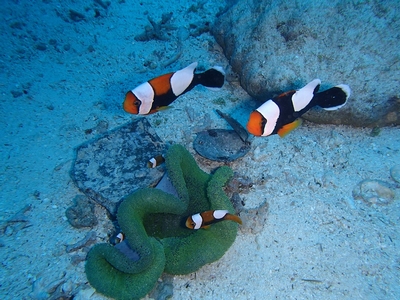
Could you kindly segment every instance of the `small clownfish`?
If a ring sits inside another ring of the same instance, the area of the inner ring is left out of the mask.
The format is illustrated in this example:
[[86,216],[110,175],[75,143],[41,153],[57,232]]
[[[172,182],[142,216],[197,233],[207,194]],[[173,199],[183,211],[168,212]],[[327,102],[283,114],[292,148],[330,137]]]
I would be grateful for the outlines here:
[[150,159],[147,163],[147,167],[150,168],[155,168],[164,162],[165,160],[163,156],[164,155],[158,155]]
[[120,244],[121,243],[125,240],[125,236],[124,233],[120,232],[119,233],[114,235],[110,238],[110,242],[114,245]]
[[250,114],[249,120],[247,124],[247,130],[252,134],[256,136],[268,136],[273,134],[277,134],[282,138],[291,131],[298,127],[301,123],[300,117],[310,109],[315,106],[319,106],[326,110],[335,110],[343,107],[350,96],[351,92],[350,87],[344,84],[340,84],[325,91],[317,93],[321,83],[320,79],[315,79],[301,89],[287,92],[267,101],[262,105]]
[[122,242],[125,238],[125,235],[121,232],[117,234],[116,237],[118,243]]
[[222,67],[216,66],[202,73],[194,74],[198,63],[194,62],[185,68],[178,71],[160,76],[150,80],[127,92],[123,105],[124,110],[129,113],[144,115],[151,114],[164,109],[181,95],[189,91],[199,84],[211,89],[217,89],[223,86],[225,78],[225,74]]
[[208,229],[212,224],[225,220],[231,220],[236,222],[240,224],[242,224],[242,220],[238,216],[230,214],[227,210],[209,210],[211,211],[207,211],[200,213],[195,214],[187,218],[186,222],[185,224],[187,228],[196,230],[202,228]]

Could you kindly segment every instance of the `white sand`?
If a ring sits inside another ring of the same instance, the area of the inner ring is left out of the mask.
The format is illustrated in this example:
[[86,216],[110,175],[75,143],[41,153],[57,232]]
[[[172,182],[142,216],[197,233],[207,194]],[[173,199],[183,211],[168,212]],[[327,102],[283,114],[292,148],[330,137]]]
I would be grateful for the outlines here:
[[[96,136],[83,131],[94,127],[101,121],[106,121],[110,129],[129,121],[132,117],[122,111],[121,104],[126,91],[155,76],[184,67],[195,60],[202,66],[229,65],[210,34],[187,38],[183,43],[183,54],[177,62],[166,68],[159,67],[176,53],[177,42],[174,37],[176,30],[171,30],[171,41],[136,42],[133,38],[148,24],[145,10],[158,22],[162,12],[174,11],[172,25],[188,27],[192,23],[213,19],[218,7],[218,1],[210,1],[196,14],[186,12],[191,3],[175,1],[142,1],[143,5],[136,3],[112,3],[107,12],[100,9],[104,17],[92,18],[94,5],[90,0],[84,3],[68,1],[62,3],[19,1],[3,4],[1,12],[1,32],[3,43],[0,59],[1,168],[0,177],[0,222],[4,223],[27,205],[32,207],[24,214],[28,221],[9,224],[0,238],[1,274],[0,299],[45,299],[59,283],[66,292],[75,292],[88,288],[83,262],[73,266],[70,261],[72,256],[81,252],[66,254],[65,245],[74,243],[83,238],[90,229],[73,229],[66,220],[65,211],[79,192],[69,177],[74,147]],[[363,179],[379,179],[395,185],[389,174],[389,169],[400,162],[399,128],[384,128],[378,137],[369,137],[370,130],[329,125],[317,126],[307,122],[283,139],[276,136],[254,139],[251,153],[230,165],[235,171],[250,176],[255,184],[250,193],[242,195],[247,207],[255,207],[266,199],[270,205],[267,221],[256,235],[246,230],[240,231],[234,244],[222,259],[192,274],[174,277],[174,299],[400,299],[400,199],[386,206],[371,206],[352,198],[352,189]],[[213,128],[228,128],[227,124],[213,111],[217,108],[230,114],[244,124],[251,109],[257,106],[235,83],[229,83],[219,92],[212,92],[199,86],[173,103],[174,108],[148,117],[159,135],[165,142],[182,143],[193,153],[192,143],[195,131],[205,114],[210,114]],[[105,242],[113,227],[103,208],[96,207],[100,223],[94,229],[97,233],[97,242]],[[69,7],[89,16],[87,21],[66,23],[55,12],[67,16]],[[193,107],[198,114],[198,121],[190,123],[185,106]],[[46,42],[47,48],[44,52],[34,48],[38,41]],[[28,93],[14,99],[10,91],[24,91]],[[154,70],[143,67],[145,61],[157,64]],[[24,22],[21,29],[10,28],[10,23]],[[81,293],[77,299],[87,299],[93,292]],[[220,164],[200,165],[207,171]],[[215,103],[221,96],[227,103],[223,106]],[[51,38],[57,40],[57,49],[48,43]],[[63,44],[71,44],[71,50],[63,51]],[[101,295],[93,294],[89,299],[104,299]],[[92,44],[95,52],[86,50]]]

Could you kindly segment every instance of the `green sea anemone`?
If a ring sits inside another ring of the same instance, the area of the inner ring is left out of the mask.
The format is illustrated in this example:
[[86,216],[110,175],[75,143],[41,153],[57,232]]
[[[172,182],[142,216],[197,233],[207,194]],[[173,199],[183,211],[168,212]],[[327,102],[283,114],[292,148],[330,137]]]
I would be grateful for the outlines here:
[[184,225],[185,220],[192,214],[208,210],[221,209],[234,213],[233,207],[222,188],[232,175],[232,170],[224,166],[216,170],[214,174],[207,174],[199,168],[194,159],[186,149],[179,145],[173,145],[167,152],[165,159],[168,177],[176,191],[178,197],[156,188],[147,188],[138,190],[127,197],[118,208],[117,219],[120,227],[126,238],[124,242],[125,249],[107,244],[96,245],[89,252],[86,264],[86,274],[91,285],[99,292],[107,296],[117,299],[137,299],[146,295],[154,286],[162,272],[173,274],[187,274],[195,271],[204,265],[215,261],[221,258],[234,241],[237,233],[238,225],[234,222],[220,222],[211,226],[209,230],[189,230]]

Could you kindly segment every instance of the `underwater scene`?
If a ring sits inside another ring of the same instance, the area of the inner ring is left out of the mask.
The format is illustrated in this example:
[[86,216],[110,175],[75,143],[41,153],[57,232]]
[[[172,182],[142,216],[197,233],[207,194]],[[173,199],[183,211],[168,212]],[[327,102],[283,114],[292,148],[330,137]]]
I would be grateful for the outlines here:
[[400,299],[400,2],[396,0],[269,1],[265,0],[167,0],[163,1],[103,0],[4,0],[1,5],[0,98],[1,159],[0,178],[0,299],[66,300],[153,299]]

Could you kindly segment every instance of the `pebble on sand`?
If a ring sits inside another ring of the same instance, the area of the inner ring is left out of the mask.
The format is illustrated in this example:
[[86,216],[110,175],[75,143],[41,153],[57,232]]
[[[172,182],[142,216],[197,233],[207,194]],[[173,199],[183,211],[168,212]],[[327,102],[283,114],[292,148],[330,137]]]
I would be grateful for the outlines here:
[[89,198],[83,195],[78,195],[73,199],[74,205],[66,209],[66,216],[70,224],[75,228],[90,227],[96,226],[98,222],[94,212],[94,205],[89,199]]
[[353,190],[353,195],[354,199],[358,200],[362,200],[370,205],[374,204],[383,205],[387,205],[391,203],[395,198],[395,192],[391,189],[389,184],[383,181],[379,180],[372,180],[366,179],[357,184],[357,185]]
[[390,174],[393,180],[399,183],[400,183],[400,165],[395,165],[397,166],[393,166],[390,170]]

